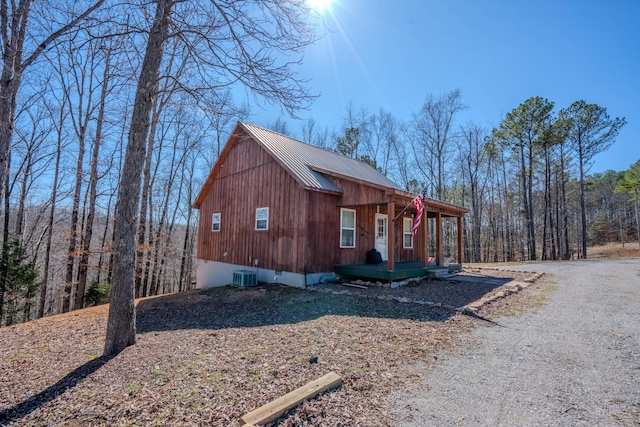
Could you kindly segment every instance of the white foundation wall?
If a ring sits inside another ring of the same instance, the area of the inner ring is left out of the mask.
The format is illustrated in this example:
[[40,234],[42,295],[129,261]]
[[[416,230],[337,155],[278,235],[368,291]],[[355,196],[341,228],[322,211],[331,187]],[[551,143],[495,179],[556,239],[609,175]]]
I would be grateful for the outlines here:
[[307,286],[317,285],[335,279],[336,275],[332,272],[314,273],[305,274],[251,267],[244,265],[240,265],[197,259],[196,286],[199,289],[228,285],[233,283],[233,272],[239,270],[257,271],[257,281],[267,283],[281,283],[289,286],[301,288],[305,288],[305,279]]

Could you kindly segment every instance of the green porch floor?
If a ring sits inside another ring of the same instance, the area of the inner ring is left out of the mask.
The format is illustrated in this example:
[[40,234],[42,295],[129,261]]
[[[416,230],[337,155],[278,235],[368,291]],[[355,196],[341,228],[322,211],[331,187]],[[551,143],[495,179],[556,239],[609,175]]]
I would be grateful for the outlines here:
[[459,271],[461,268],[460,264],[452,264],[448,267],[438,267],[430,263],[427,268],[422,268],[420,262],[396,262],[394,271],[389,271],[387,263],[385,262],[378,264],[361,264],[335,265],[334,268],[335,273],[342,276],[347,276],[388,281],[394,281],[429,275],[429,271],[433,271],[441,269],[448,269],[449,272],[455,271]]
[[424,276],[427,274],[427,269],[421,267],[420,262],[396,262],[394,271],[389,271],[386,262],[378,264],[361,264],[337,265],[333,268],[337,274],[344,276],[360,277],[379,280],[392,281]]

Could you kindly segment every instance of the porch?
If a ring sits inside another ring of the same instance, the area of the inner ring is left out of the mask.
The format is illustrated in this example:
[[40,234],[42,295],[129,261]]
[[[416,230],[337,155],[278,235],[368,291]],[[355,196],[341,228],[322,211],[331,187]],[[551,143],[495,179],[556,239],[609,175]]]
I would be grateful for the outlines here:
[[376,264],[358,264],[336,265],[334,268],[335,273],[339,275],[387,281],[395,281],[424,276],[438,277],[443,273],[447,273],[461,269],[459,264],[452,264],[448,267],[439,267],[434,264],[429,263],[426,268],[421,266],[421,262],[416,261],[410,262],[396,262],[393,270],[390,270],[387,262]]

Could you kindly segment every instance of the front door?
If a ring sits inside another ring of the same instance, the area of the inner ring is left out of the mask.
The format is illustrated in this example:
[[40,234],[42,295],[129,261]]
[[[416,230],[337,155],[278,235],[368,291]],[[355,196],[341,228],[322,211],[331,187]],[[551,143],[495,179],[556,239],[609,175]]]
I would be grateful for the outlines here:
[[387,261],[388,259],[387,227],[388,219],[387,215],[376,213],[375,218],[375,233],[374,231],[375,238],[375,248],[381,255],[383,261]]

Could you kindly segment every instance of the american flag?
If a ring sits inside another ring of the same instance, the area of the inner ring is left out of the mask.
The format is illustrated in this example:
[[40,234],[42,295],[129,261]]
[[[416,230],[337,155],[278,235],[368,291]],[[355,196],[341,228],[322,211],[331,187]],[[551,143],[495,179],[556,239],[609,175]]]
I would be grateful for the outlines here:
[[416,235],[419,225],[420,225],[424,207],[424,199],[426,196],[426,190],[422,190],[424,191],[413,200],[413,204],[415,205],[417,212],[413,220],[411,235],[414,236]]

